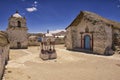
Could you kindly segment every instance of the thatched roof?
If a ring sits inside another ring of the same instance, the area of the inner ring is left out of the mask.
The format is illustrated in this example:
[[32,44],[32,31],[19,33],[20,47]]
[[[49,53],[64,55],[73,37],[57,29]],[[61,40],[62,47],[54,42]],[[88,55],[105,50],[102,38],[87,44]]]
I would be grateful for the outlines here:
[[109,25],[113,26],[115,28],[119,28],[120,30],[120,23],[118,22],[113,21],[102,17],[97,14],[96,14],[92,12],[85,11],[81,11],[80,13],[73,21],[66,29],[71,26],[77,26],[83,18],[83,17],[89,20],[97,22],[101,21],[102,22]]
[[0,46],[6,46],[8,43],[9,45],[8,36],[6,32],[0,31]]

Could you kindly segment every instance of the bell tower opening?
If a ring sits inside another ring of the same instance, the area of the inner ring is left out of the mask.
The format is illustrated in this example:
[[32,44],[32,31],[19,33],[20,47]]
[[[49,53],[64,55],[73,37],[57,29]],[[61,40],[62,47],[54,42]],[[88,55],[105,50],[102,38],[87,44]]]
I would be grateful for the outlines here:
[[18,23],[18,27],[21,27],[21,22],[20,21],[16,22]]

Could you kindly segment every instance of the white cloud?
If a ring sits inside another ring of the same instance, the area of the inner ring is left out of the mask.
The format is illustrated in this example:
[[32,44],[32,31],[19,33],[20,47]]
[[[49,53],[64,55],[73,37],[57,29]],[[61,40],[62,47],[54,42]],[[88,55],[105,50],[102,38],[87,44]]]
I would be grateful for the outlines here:
[[27,8],[25,9],[29,12],[32,12],[37,11],[37,6],[38,2],[37,1],[33,1],[35,2],[33,3],[31,8]]
[[30,7],[32,8],[27,8],[25,9],[29,12],[33,12],[38,10],[37,9],[36,7]]
[[34,4],[37,4],[39,2],[35,1],[34,0]]

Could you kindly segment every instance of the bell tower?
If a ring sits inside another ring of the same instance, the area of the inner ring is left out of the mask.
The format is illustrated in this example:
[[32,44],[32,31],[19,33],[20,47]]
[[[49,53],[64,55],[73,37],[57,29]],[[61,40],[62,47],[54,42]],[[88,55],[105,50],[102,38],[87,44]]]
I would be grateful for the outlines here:
[[15,49],[29,48],[28,47],[28,40],[27,31],[28,29],[26,23],[26,18],[21,16],[17,10],[16,13],[12,15],[11,16],[8,20],[9,20],[7,31],[8,35],[8,38],[10,42],[10,48]]

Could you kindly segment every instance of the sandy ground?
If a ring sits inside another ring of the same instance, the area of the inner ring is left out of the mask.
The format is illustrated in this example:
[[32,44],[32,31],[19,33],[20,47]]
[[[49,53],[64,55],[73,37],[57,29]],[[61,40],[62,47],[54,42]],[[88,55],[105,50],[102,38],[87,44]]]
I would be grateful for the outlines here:
[[7,67],[6,65],[6,69],[3,80],[120,80],[120,55],[106,56],[102,56],[98,55],[88,54],[80,52],[67,51],[63,45],[57,45],[56,48],[58,57],[57,59],[44,61],[39,58],[39,55],[40,51],[38,47],[29,47],[28,49],[12,50],[10,52],[10,62],[9,60]]

